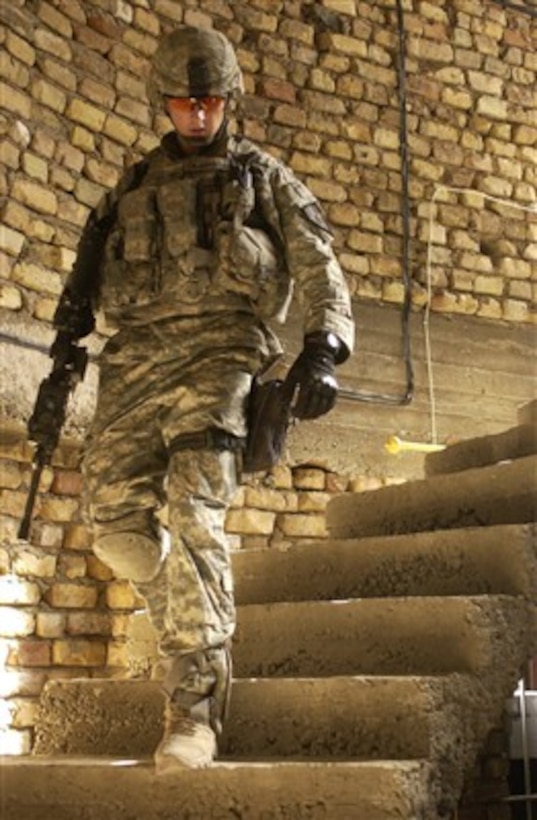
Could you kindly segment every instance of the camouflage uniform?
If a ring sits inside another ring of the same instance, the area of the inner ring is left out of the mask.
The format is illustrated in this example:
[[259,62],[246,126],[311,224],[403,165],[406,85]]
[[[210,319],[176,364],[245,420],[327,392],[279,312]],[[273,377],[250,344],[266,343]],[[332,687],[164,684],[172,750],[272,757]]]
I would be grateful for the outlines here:
[[[80,246],[79,263],[65,289],[64,303],[72,292],[82,293],[92,311],[99,306],[113,332],[100,357],[100,382],[98,403],[83,462],[89,509],[95,536],[94,551],[121,577],[129,578],[145,599],[159,636],[160,649],[168,661],[168,689],[188,692],[189,705],[221,688],[229,670],[226,647],[233,633],[235,618],[229,548],[224,531],[225,512],[236,490],[240,456],[233,444],[246,436],[246,409],[253,376],[280,353],[279,344],[265,322],[272,317],[283,318],[292,288],[303,310],[305,335],[321,331],[336,333],[346,357],[353,346],[353,325],[347,287],[331,247],[331,236],[315,198],[288,168],[244,138],[227,135],[226,128],[203,154],[185,155],[172,132],[107,195],[91,215]],[[188,447],[191,434],[199,434],[194,449]],[[199,445],[199,436],[208,435],[207,448]],[[221,714],[220,706],[211,716],[216,725]]]

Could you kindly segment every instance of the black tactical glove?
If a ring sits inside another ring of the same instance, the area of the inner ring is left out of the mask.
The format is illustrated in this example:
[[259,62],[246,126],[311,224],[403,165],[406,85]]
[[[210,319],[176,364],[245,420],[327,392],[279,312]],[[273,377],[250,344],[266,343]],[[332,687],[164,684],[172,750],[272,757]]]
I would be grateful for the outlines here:
[[295,396],[292,408],[292,415],[299,419],[311,419],[316,418],[330,411],[336,402],[338,387],[334,374],[335,366],[341,359],[343,345],[334,333],[319,332],[308,335],[305,339],[304,348],[290,369],[287,380],[295,383]]

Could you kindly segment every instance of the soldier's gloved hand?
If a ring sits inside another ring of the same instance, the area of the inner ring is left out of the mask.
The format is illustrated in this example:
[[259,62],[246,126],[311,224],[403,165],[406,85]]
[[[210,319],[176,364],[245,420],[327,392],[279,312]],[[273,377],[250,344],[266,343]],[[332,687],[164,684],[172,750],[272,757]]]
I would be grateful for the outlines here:
[[334,333],[318,332],[305,337],[304,348],[292,366],[288,378],[295,383],[295,396],[292,408],[293,415],[299,419],[314,419],[330,411],[336,402],[338,386],[334,373],[336,364],[340,359],[342,344]]

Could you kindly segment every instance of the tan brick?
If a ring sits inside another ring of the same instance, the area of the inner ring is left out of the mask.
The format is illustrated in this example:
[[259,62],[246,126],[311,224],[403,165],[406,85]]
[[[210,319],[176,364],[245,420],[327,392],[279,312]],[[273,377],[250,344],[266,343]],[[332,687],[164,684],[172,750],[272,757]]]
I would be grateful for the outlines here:
[[292,169],[298,174],[310,174],[323,178],[330,178],[332,169],[332,162],[325,158],[297,152],[294,152],[289,163]]
[[62,37],[58,36],[47,30],[42,28],[36,28],[34,32],[34,43],[36,47],[53,55],[58,59],[67,64],[72,63],[72,52],[69,43]]
[[141,602],[139,597],[135,593],[130,585],[125,581],[118,581],[108,585],[106,589],[106,598],[107,606],[113,610],[132,610],[139,607]]
[[28,180],[21,178],[17,178],[14,183],[12,192],[12,196],[35,211],[50,215],[56,215],[58,208],[58,201],[56,196],[53,192],[33,181]]
[[329,93],[335,92],[336,88],[336,84],[334,78],[327,71],[320,69],[313,69],[311,73],[310,82],[313,89]]
[[[476,278],[474,271],[465,270],[461,270],[457,268],[453,268],[451,275],[451,282],[455,290],[462,290],[467,291],[470,293],[473,291]],[[447,282],[443,285],[447,284]]]
[[512,280],[508,284],[508,294],[510,298],[527,302],[531,302],[533,298],[533,292],[534,288],[531,282],[527,281]]
[[49,163],[37,155],[31,152],[25,152],[22,156],[22,170],[30,177],[45,183],[48,181],[49,169]]
[[87,220],[89,211],[88,207],[71,199],[62,202],[60,218],[67,223],[80,227],[83,227]]
[[476,110],[478,114],[498,120],[504,120],[508,118],[507,101],[492,96],[484,95],[478,99]]
[[6,515],[18,518],[22,517],[26,501],[26,494],[18,491],[14,491],[6,489],[2,489],[0,492],[0,512]]
[[44,0],[41,0],[38,9],[38,18],[48,27],[52,29],[64,38],[69,39],[72,37],[73,30],[71,21],[67,16]]
[[43,638],[57,638],[62,637],[65,633],[66,621],[66,617],[63,613],[49,612],[38,612],[36,616],[36,636]]
[[326,476],[326,490],[331,494],[338,494],[346,491],[349,483],[349,476],[329,472]]
[[481,298],[476,315],[485,318],[498,320],[502,318],[502,309],[501,304],[497,299],[489,298]]
[[96,104],[100,107],[110,110],[114,107],[117,95],[114,87],[98,81],[91,77],[84,77],[81,81],[78,87],[78,91],[79,95],[87,100]]
[[461,268],[462,267],[472,271],[477,272],[493,273],[493,266],[491,258],[484,254],[475,254],[467,252],[461,254],[460,261]]
[[[85,166],[85,172],[88,178],[93,182],[97,183],[97,185],[107,189],[115,186],[119,177],[119,170],[110,164],[88,157]],[[98,194],[99,198],[102,194],[102,190],[99,190]]]
[[319,492],[306,491],[298,493],[298,512],[302,513],[309,512],[322,512],[326,510],[326,507],[331,496],[326,492]]
[[292,489],[293,485],[292,471],[289,466],[281,464],[283,465],[277,465],[270,470],[270,478],[272,485],[276,488],[285,490],[286,489]]
[[84,152],[66,143],[59,143],[56,151],[55,158],[56,162],[76,172],[81,172],[84,166],[85,160]]
[[[182,22],[183,9],[182,5],[179,6],[175,0],[155,0],[155,11],[159,14],[161,14],[171,20],[178,22]],[[128,16],[128,12],[132,12],[129,6],[123,0],[119,0],[120,4],[126,7],[125,12]],[[125,19],[123,16],[121,19]],[[126,22],[130,22],[128,19]]]
[[105,665],[106,661],[107,647],[105,642],[85,640],[57,640],[53,642],[52,657],[54,664],[62,666],[98,667]]
[[107,566],[94,555],[88,555],[86,559],[87,567],[87,575],[91,578],[102,581],[110,581],[113,577],[113,573]]
[[95,150],[96,142],[94,134],[81,126],[75,126],[71,132],[71,142],[74,147],[80,149],[86,153],[90,153]]
[[387,302],[395,304],[402,304],[405,298],[405,289],[403,284],[399,282],[385,281],[382,284],[382,298]]
[[537,127],[526,125],[517,125],[513,131],[513,141],[518,145],[522,145],[533,146],[537,145]]
[[6,638],[15,637],[22,637],[32,635],[35,629],[35,616],[29,611],[14,607],[0,606],[0,637]]
[[505,258],[500,261],[496,271],[508,279],[528,279],[531,277],[533,268],[532,263],[524,260],[511,258]]
[[504,299],[502,303],[502,318],[508,321],[521,322],[528,322],[530,318],[530,313],[529,306],[524,302],[512,299]]
[[293,479],[293,484],[296,489],[307,490],[324,490],[326,482],[326,470],[305,466],[303,467],[299,466],[292,469]]
[[273,530],[275,518],[275,514],[264,510],[242,509],[230,509],[226,518],[226,532],[246,534],[270,534]]
[[88,586],[66,583],[55,583],[45,594],[45,599],[50,606],[61,609],[90,609],[94,608],[97,602],[98,594],[98,589],[94,586]]
[[123,145],[129,146],[133,145],[136,140],[137,134],[137,130],[132,124],[121,118],[113,114],[109,114],[106,119],[103,129],[103,133]]
[[347,227],[357,227],[360,223],[361,213],[353,203],[344,202],[331,206],[328,213],[329,219],[331,224]]
[[504,280],[498,276],[476,276],[474,286],[475,293],[493,296],[502,296],[505,285]]
[[[17,575],[26,577],[27,576],[39,578],[50,578],[54,576],[56,569],[56,563],[57,559],[54,554],[44,554],[42,550],[28,549],[23,549],[17,551],[13,558],[13,570]],[[38,586],[36,592],[38,601],[40,597]]]
[[96,106],[83,101],[77,98],[73,98],[69,104],[66,113],[68,118],[83,125],[91,131],[102,132],[107,115],[105,111],[96,107]]
[[11,714],[11,726],[15,729],[19,729],[30,728],[34,726],[38,718],[39,712],[39,701],[35,698],[31,699],[28,698],[24,699],[12,699],[9,703]]
[[64,549],[79,550],[88,550],[91,546],[91,536],[88,528],[81,524],[71,524],[66,530],[63,545]]
[[70,92],[75,92],[77,85],[77,75],[71,68],[66,65],[59,63],[55,59],[45,58],[41,59],[40,63],[44,77]]
[[[13,574],[0,576],[0,603],[21,606],[27,606],[39,603],[41,596],[41,592],[37,583],[33,582],[17,577]],[[13,565],[13,572],[16,573],[17,569]],[[12,560],[16,565],[16,556]]]
[[[6,285],[0,283],[0,308],[4,308],[8,310],[17,311],[23,307],[23,300],[21,291],[18,288]],[[4,264],[0,255],[0,265]],[[4,269],[6,269],[7,263]]]
[[309,514],[279,514],[277,517],[276,526],[284,535],[292,537],[302,537],[321,538],[327,535],[325,515]]
[[75,195],[78,201],[92,208],[98,204],[102,197],[104,192],[104,186],[96,184],[85,178],[81,177],[78,180],[75,186]]
[[441,98],[443,103],[458,109],[469,110],[473,108],[474,102],[473,96],[469,92],[449,88],[445,88],[442,92]]
[[41,78],[37,78],[32,85],[32,94],[35,100],[59,113],[64,113],[67,103],[67,97],[65,93],[52,84]]
[[14,87],[21,89],[25,89],[28,85],[30,80],[30,72],[25,64],[21,63],[18,59],[14,59],[7,51],[3,50],[0,53],[0,76]]
[[123,641],[121,642],[114,641],[109,643],[107,654],[107,665],[112,668],[117,668],[124,669],[129,667],[130,657],[130,651],[127,643]]
[[383,249],[383,241],[382,237],[376,234],[362,232],[357,230],[353,230],[349,232],[347,243],[351,249],[360,253],[382,253]]
[[277,511],[291,510],[296,509],[296,498],[294,494],[284,493],[279,490],[261,486],[245,487],[245,506],[248,507]]
[[79,510],[79,500],[62,497],[58,498],[48,496],[42,499],[39,508],[39,514],[41,518],[59,522],[70,522]]
[[[55,470],[52,484],[50,489],[52,493],[59,495],[74,496],[79,496],[83,487],[83,480],[80,472],[76,471],[59,470]],[[72,263],[72,253],[68,262]]]
[[322,202],[341,202],[345,200],[347,195],[343,186],[326,180],[316,179],[312,178],[309,182],[309,188],[314,195]]
[[146,103],[140,102],[125,98],[120,98],[117,103],[115,109],[118,116],[127,119],[144,127],[149,127],[151,123],[150,113]]
[[4,225],[0,225],[0,249],[10,255],[18,257],[25,243],[25,235]]
[[72,580],[80,579],[86,577],[87,566],[85,557],[83,555],[73,554],[62,554],[60,557],[58,567],[58,574],[62,577]]
[[30,66],[34,65],[36,58],[36,53],[34,48],[26,40],[22,38],[14,31],[6,30],[6,48],[8,52],[18,59]]
[[111,615],[107,612],[94,612],[92,613],[72,613],[67,616],[67,634],[75,636],[86,635],[99,635],[103,636],[111,634]]
[[36,667],[45,667],[50,666],[51,660],[51,646],[49,641],[40,639],[35,640],[20,640],[11,651],[8,660],[9,665],[27,668]]
[[9,139],[0,140],[0,162],[9,168],[18,169],[20,165],[21,153],[20,149]]

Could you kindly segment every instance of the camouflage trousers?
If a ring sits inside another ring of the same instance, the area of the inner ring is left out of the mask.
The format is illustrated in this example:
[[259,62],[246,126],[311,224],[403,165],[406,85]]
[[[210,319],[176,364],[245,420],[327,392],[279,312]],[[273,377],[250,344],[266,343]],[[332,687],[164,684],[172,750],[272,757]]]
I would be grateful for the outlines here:
[[146,601],[164,658],[176,658],[189,653],[210,652],[226,645],[235,630],[235,614],[229,544],[224,529],[225,514],[237,487],[237,455],[231,451],[199,450],[174,450],[173,443],[178,436],[216,426],[238,436],[245,435],[245,405],[251,383],[251,374],[260,366],[259,340],[251,323],[236,317],[228,326],[191,317],[179,326],[138,328],[110,340],[101,358],[99,399],[83,460],[87,505],[94,536],[94,551],[119,577],[128,578]]

